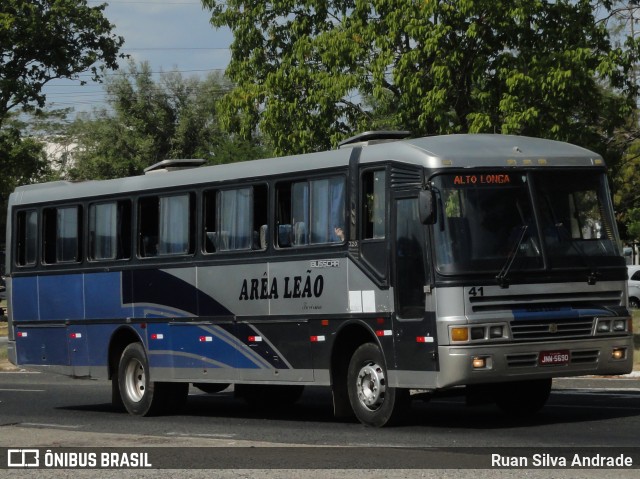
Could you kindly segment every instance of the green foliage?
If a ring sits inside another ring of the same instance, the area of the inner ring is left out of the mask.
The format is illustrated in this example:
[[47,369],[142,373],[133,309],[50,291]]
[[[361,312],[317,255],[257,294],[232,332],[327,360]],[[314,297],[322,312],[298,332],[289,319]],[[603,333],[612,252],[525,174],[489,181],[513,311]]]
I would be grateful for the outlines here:
[[616,210],[621,237],[628,242],[636,242],[640,241],[640,190],[638,187],[640,180],[640,142],[631,136],[632,140],[626,149],[621,161],[617,164],[610,177],[612,184],[614,205]]
[[352,132],[387,126],[408,129],[416,135],[467,132],[494,132],[529,135],[569,141],[594,148],[606,155],[606,140],[633,110],[636,87],[628,73],[637,59],[638,47],[633,39],[623,47],[614,46],[604,23],[598,21],[594,14],[612,8],[610,2],[598,2],[599,10],[590,0],[443,0],[439,1],[409,0],[272,0],[201,0],[211,12],[214,27],[228,26],[233,31],[232,58],[226,73],[237,86],[224,100],[226,125],[247,136],[257,128],[272,141],[277,154],[327,149]]
[[627,218],[627,237],[632,240],[636,242],[640,241],[640,208],[634,208],[629,210]]
[[[45,85],[53,79],[64,78],[77,79],[80,72],[91,71],[93,80],[98,80],[104,68],[115,69],[123,39],[110,33],[113,27],[103,15],[105,6],[88,7],[86,0],[1,0],[0,5],[0,211],[5,211],[9,193],[17,186],[49,178],[51,173],[44,156],[42,144],[31,137],[23,124],[19,124],[11,114],[14,109],[39,112],[45,105],[46,97],[42,90]],[[4,243],[5,215],[0,213],[0,243]]]
[[0,228],[0,245],[5,244],[6,218],[7,204],[9,195],[17,186],[32,183],[35,179],[47,177],[51,172],[45,156],[42,143],[33,138],[23,137],[21,133],[20,125],[11,119],[5,121],[5,125],[0,132],[0,162],[1,166],[0,181]]
[[18,106],[25,108],[43,108],[46,98],[42,91],[43,86],[55,78],[76,78],[80,72],[91,71],[94,80],[99,80],[102,68],[116,69],[119,50],[124,40],[110,33],[113,27],[103,15],[105,5],[89,7],[86,0],[3,0],[0,4],[0,117],[0,125],[8,112]]
[[72,130],[78,142],[77,164],[71,175],[79,179],[106,179],[141,174],[144,168],[165,159],[202,158],[212,164],[252,159],[267,153],[254,143],[242,141],[221,132],[216,112],[216,105],[220,97],[231,88],[229,84],[223,77],[213,73],[204,80],[186,78],[175,72],[161,74],[159,80],[155,80],[148,64],[129,64],[129,70],[105,81],[109,108],[97,111],[92,116],[78,119]]

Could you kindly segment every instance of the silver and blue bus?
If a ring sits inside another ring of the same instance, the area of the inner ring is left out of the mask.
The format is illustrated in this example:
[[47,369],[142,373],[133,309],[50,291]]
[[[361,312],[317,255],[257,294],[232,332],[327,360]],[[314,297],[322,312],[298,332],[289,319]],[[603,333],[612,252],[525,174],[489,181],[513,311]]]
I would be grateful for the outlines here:
[[564,142],[505,135],[452,135],[409,139],[401,132],[369,132],[350,138],[333,151],[213,166],[200,166],[187,160],[162,162],[140,176],[104,181],[56,182],[18,187],[9,198],[6,259],[10,361],[20,367],[112,381],[112,402],[137,416],[173,411],[186,401],[190,383],[209,393],[234,385],[235,394],[261,406],[294,403],[307,385],[330,387],[336,417],[355,416],[365,425],[384,426],[406,415],[413,389],[434,394],[456,388],[492,400],[508,414],[530,414],[542,408],[549,396],[553,378],[583,375],[617,375],[632,370],[633,344],[626,285],[627,271],[621,251],[603,160],[597,153]]

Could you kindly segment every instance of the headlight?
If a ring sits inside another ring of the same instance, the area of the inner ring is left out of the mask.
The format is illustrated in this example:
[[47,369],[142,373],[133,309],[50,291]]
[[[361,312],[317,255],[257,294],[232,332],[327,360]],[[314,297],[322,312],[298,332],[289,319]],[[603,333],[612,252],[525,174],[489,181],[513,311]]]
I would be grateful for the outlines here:
[[613,331],[616,332],[623,332],[627,330],[627,320],[625,319],[620,319],[618,320],[614,320],[613,323]]
[[456,326],[450,328],[450,336],[452,342],[466,342],[479,343],[494,340],[500,340],[508,338],[508,330],[506,325],[502,324],[489,324],[487,325],[479,325],[466,327]]

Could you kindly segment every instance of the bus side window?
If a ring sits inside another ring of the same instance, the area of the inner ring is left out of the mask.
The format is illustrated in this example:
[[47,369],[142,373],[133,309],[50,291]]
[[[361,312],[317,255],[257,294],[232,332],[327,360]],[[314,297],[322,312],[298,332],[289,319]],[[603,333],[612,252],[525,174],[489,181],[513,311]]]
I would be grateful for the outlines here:
[[278,226],[277,231],[277,243],[279,247],[283,247],[328,244],[344,242],[345,202],[345,181],[343,176],[335,176],[330,178],[279,184],[277,188],[276,222]]
[[203,196],[204,208],[204,252],[209,253],[224,251],[247,250],[265,250],[267,245],[268,201],[268,194],[266,185],[256,185],[251,187],[223,190],[214,190],[206,191]]
[[126,259],[130,258],[131,208],[129,201],[120,201],[107,203],[93,204],[89,206],[89,259],[94,260],[105,260]]
[[80,207],[76,206],[64,206],[66,207],[48,208],[43,210],[44,254],[44,262],[50,264],[79,261],[80,255],[79,233],[80,217]]
[[267,185],[257,185],[253,187],[253,250],[264,250],[267,248],[268,234],[268,209],[269,203]]
[[310,182],[311,189],[310,236],[310,243],[315,244],[338,243],[344,242],[344,234],[345,222],[344,218],[345,204],[345,182],[343,177],[333,177],[327,179],[315,180]]
[[203,198],[203,212],[204,216],[203,220],[204,230],[204,236],[203,241],[205,253],[212,253],[218,250],[218,240],[216,228],[216,190],[204,191]]
[[386,190],[385,188],[386,174],[385,170],[365,172],[362,177],[362,201],[364,212],[362,220],[363,230],[363,234],[362,239],[383,239],[386,235]]
[[139,230],[138,247],[138,252],[141,257],[152,257],[157,256],[158,252],[159,215],[159,197],[147,197],[139,199],[138,214],[138,226]]
[[194,195],[190,193],[158,197],[157,196],[141,198],[139,202],[139,216],[138,221],[139,229],[138,248],[140,257],[147,257],[189,254],[193,252],[193,223]]
[[180,194],[182,195],[166,196],[160,197],[160,214],[159,218],[158,255],[183,255],[191,252],[191,228],[190,226],[192,219],[191,209],[192,199],[190,194]]
[[29,211],[22,211],[18,212],[17,217],[16,239],[17,249],[16,263],[20,266],[30,266],[35,264],[37,260],[37,248],[38,216],[34,209]]

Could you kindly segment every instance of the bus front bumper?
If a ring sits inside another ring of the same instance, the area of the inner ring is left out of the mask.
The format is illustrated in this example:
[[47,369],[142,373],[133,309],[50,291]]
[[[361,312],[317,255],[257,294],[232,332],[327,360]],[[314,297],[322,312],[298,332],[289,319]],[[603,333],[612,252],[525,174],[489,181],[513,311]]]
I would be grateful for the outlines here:
[[454,345],[438,346],[438,352],[440,369],[436,371],[389,371],[390,384],[395,387],[417,389],[439,389],[463,385],[495,383],[533,379],[590,375],[619,375],[631,373],[633,366],[633,339],[630,335],[625,337],[567,341],[472,345]]
[[618,375],[630,373],[633,368],[633,352],[634,348],[632,336],[625,337],[559,342],[544,342],[482,346],[440,346],[439,351],[441,368],[437,387],[546,378],[587,375]]

